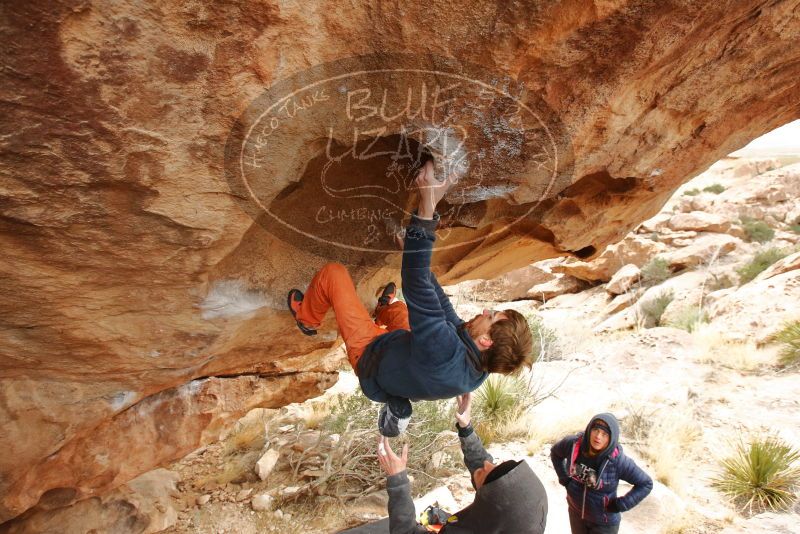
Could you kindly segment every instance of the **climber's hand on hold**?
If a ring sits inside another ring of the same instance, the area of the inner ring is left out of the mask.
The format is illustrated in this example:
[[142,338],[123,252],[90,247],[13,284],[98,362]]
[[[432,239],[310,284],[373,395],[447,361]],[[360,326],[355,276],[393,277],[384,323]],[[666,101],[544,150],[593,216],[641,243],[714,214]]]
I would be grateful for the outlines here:
[[432,161],[427,161],[420,171],[416,179],[416,183],[420,193],[420,200],[417,215],[423,219],[432,219],[437,205],[447,192],[455,183],[457,179],[454,173],[440,182],[434,175],[434,165]]

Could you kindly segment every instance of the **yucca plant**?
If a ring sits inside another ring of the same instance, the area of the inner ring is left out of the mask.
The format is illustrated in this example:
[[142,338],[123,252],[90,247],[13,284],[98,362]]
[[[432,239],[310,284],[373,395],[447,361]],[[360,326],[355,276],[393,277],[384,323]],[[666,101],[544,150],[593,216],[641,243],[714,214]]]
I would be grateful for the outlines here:
[[524,380],[516,376],[491,375],[475,393],[475,411],[477,420],[499,420],[509,415],[525,398],[527,391],[527,385]]
[[740,509],[751,514],[767,510],[784,510],[791,506],[797,496],[795,491],[800,483],[800,470],[794,464],[800,460],[800,452],[776,436],[754,438],[749,444],[740,442],[732,456],[721,460],[721,473],[711,484],[724,494],[731,498]]
[[788,367],[800,364],[800,320],[785,323],[782,329],[771,338],[782,345],[779,355],[779,361],[782,366]]
[[473,420],[475,424],[476,431],[481,438],[485,445],[496,442],[502,441],[507,438],[505,428],[512,420],[523,415],[532,401],[527,382],[523,379],[514,375],[491,375],[475,393],[474,398]]

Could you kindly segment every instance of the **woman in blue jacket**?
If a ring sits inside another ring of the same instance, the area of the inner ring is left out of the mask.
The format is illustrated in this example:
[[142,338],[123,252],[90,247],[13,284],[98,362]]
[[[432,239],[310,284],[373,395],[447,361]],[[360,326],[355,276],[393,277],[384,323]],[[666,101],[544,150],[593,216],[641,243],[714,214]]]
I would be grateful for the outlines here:
[[[560,482],[567,490],[567,497],[572,534],[617,534],[622,513],[633,508],[649,494],[653,486],[652,479],[628,457],[623,452],[619,440],[619,424],[614,415],[609,413],[595,415],[590,421],[585,432],[566,437],[554,445],[551,450],[551,460]],[[618,480],[624,480],[634,486],[625,496],[617,497]]]

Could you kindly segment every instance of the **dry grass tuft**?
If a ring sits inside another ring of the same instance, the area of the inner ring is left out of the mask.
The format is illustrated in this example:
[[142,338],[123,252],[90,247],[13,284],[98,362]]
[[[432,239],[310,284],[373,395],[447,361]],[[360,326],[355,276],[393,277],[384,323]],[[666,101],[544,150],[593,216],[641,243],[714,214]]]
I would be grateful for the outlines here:
[[770,361],[771,357],[768,352],[761,349],[752,341],[741,343],[732,342],[723,338],[721,332],[715,327],[705,324],[701,324],[693,332],[693,339],[697,350],[695,359],[699,363],[717,365],[740,371],[751,371]]

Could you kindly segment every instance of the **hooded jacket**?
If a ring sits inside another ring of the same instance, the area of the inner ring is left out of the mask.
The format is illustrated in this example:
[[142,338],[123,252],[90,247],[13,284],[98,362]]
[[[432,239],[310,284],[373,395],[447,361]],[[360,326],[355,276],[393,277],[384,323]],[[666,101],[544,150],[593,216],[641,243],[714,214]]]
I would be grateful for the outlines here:
[[[439,534],[544,534],[548,508],[546,490],[527,462],[522,461],[508,473],[478,489],[472,504],[451,516]],[[407,471],[387,477],[387,491],[389,495],[389,517],[379,522],[345,531],[349,534],[428,534],[427,529],[417,523]],[[461,445],[465,463],[471,475],[482,466],[485,460],[494,461],[470,426],[459,431]]]
[[357,365],[360,384],[365,395],[375,402],[387,402],[390,396],[413,400],[434,400],[451,398],[477,389],[489,375],[482,370],[479,349],[466,331],[464,321],[457,316],[450,302],[430,269],[432,250],[439,218],[437,213],[431,221],[413,216],[406,232],[401,274],[403,293],[408,310],[411,330],[396,330],[380,336],[367,346]]
[[[618,421],[614,415],[609,413],[602,413],[592,417],[584,432],[564,438],[551,448],[551,460],[560,482],[567,490],[567,500],[570,508],[580,514],[586,523],[616,525],[621,522],[621,513],[634,507],[649,494],[653,486],[652,479],[628,457],[624,453],[618,442],[620,433]],[[592,488],[581,475],[577,462],[582,450],[585,455],[589,450],[589,438],[592,422],[598,419],[606,423],[610,431],[609,445],[598,456],[598,465],[596,482]],[[634,486],[625,496],[617,497],[617,488],[620,479]]]

